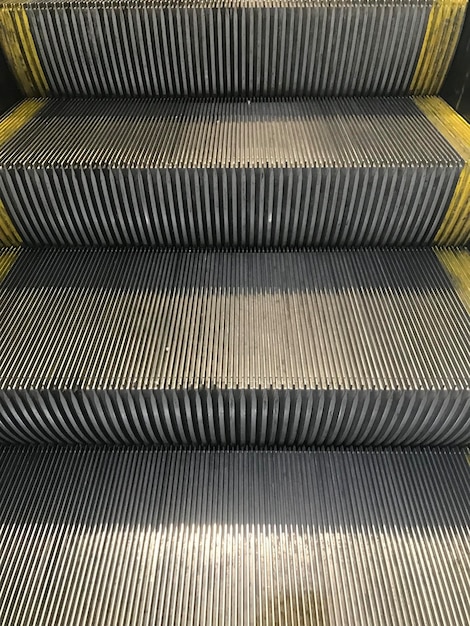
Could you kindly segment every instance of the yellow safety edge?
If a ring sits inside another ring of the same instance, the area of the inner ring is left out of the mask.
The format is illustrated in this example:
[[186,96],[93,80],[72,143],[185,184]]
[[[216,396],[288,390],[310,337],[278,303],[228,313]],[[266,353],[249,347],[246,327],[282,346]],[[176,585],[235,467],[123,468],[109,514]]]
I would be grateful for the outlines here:
[[0,6],[0,44],[3,49],[8,62],[24,93],[27,97],[43,96],[48,93],[49,89],[45,75],[42,68],[31,32],[27,11],[22,4],[11,4],[7,6]]
[[[0,146],[6,142],[38,112],[44,105],[44,101],[38,100],[26,100],[21,103],[10,112],[2,118],[0,118]],[[0,245],[5,246],[16,246],[21,244],[21,238],[10,217],[2,200],[0,198]]]
[[441,264],[446,270],[449,275],[456,290],[460,298],[470,313],[470,251],[463,249],[458,251],[450,249],[436,249],[435,253]]
[[0,252],[0,283],[4,280],[12,268],[15,262],[19,255],[19,250],[5,250]]
[[417,106],[421,109],[436,128],[443,135],[465,162],[457,183],[453,196],[443,221],[435,237],[435,243],[439,245],[465,245],[470,239],[470,125],[449,105],[440,98],[435,97],[423,98],[416,97],[414,100]]
[[435,94],[439,92],[453,57],[460,35],[465,15],[467,0],[435,0],[432,6],[420,54],[410,88],[412,94]]
[[0,199],[0,245],[5,246],[18,246],[22,244],[21,238],[15,227],[12,222],[4,206],[2,201]]

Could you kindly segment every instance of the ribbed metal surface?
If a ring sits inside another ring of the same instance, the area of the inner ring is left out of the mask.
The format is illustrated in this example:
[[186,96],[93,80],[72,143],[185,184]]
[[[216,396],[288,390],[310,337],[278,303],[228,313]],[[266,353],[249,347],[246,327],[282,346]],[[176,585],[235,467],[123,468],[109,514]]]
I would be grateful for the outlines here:
[[46,101],[38,114],[0,148],[0,196],[25,244],[151,244],[183,246],[285,246],[418,244],[431,242],[448,207],[464,161],[409,98],[391,99],[298,99],[275,101],[176,101],[147,99],[107,101]]
[[114,2],[96,1],[67,2],[28,2],[25,6],[37,52],[52,94],[76,95],[287,95],[302,94],[317,95],[402,94],[408,91],[416,68],[433,2],[429,0],[377,0],[353,3],[342,0],[329,2],[276,0],[272,2],[244,1],[127,1]]
[[278,447],[283,446],[352,445],[378,446],[383,445],[468,445],[470,441],[470,399],[468,391],[390,390],[331,390],[225,389],[99,390],[0,390],[0,439],[3,443],[156,445],[179,446],[235,446],[244,445]]
[[10,449],[0,453],[0,471],[4,487],[0,494],[0,620],[12,626],[49,625],[140,626],[158,624],[202,625],[213,624],[239,625],[348,626],[352,624],[466,626],[470,621],[468,594],[470,586],[470,469],[464,453],[453,451],[353,452],[349,451],[287,452],[178,452],[99,450],[90,451]]
[[370,444],[465,443],[470,441],[470,313],[435,254],[431,250],[256,253],[159,252],[150,250],[19,251],[13,265],[10,252],[7,272],[0,287],[0,351],[2,355],[0,429],[4,441],[82,441],[237,444]]

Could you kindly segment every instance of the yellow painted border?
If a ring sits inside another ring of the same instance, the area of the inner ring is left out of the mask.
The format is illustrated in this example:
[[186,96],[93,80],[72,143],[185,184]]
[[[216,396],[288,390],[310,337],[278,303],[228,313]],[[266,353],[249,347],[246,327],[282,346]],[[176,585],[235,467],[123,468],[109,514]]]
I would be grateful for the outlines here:
[[[28,122],[44,105],[44,101],[38,100],[26,100],[13,109],[10,113],[0,119],[0,146],[6,142]],[[16,229],[1,199],[0,200],[0,245],[7,246],[14,246],[20,245],[22,241],[20,235]]]
[[17,246],[21,245],[22,241],[20,236],[12,222],[1,200],[0,201],[0,244],[3,246]]
[[459,296],[470,314],[470,252],[466,250],[436,249],[435,253],[440,262],[448,273]]
[[412,94],[434,94],[439,92],[453,57],[460,35],[465,15],[467,0],[435,0],[432,6],[419,58],[410,88]]
[[44,107],[45,101],[37,99],[32,99],[23,101],[11,110],[2,118],[0,118],[0,146],[6,142]]
[[0,251],[0,283],[4,280],[12,268],[17,259],[19,255],[19,250],[8,250],[4,251]]
[[49,89],[48,84],[40,62],[31,31],[26,9],[21,4],[0,7],[0,42],[10,66],[20,85],[25,95],[30,97],[47,95]]
[[437,245],[465,245],[470,239],[470,125],[451,107],[441,99],[436,97],[414,98],[415,102],[433,124],[459,154],[465,162],[447,212],[434,240]]

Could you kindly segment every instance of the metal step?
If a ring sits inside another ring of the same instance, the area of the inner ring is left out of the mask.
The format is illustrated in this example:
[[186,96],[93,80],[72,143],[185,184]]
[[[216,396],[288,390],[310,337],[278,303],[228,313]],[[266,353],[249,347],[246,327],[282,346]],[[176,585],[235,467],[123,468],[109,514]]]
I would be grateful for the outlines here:
[[323,451],[307,452],[193,451],[33,449],[0,449],[0,621],[11,626],[38,624],[77,626],[227,625],[346,626],[363,624],[413,626],[467,626],[470,622],[470,467],[463,451]]
[[376,250],[297,252],[227,252],[131,250],[32,250],[17,248],[0,254],[3,279],[0,285],[0,440],[22,442],[87,442],[198,445],[383,445],[470,444],[470,252],[463,250]]
[[0,39],[26,95],[248,95],[370,95],[438,93],[456,48],[465,14],[467,0],[380,0],[352,2],[345,0],[274,0],[270,1],[222,0],[137,0],[19,1],[3,0],[0,4]]
[[293,99],[276,101],[123,99],[119,100],[28,100],[0,122],[0,195],[17,239],[32,245],[122,245],[276,247],[388,245],[419,245],[433,242],[464,244],[470,237],[470,126],[439,98],[409,99]]

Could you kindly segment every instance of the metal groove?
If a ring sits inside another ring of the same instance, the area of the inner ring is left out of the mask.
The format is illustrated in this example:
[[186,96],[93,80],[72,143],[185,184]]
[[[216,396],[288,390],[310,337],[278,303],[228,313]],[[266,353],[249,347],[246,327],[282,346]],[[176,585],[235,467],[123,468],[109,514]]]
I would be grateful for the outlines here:
[[413,625],[417,624],[466,626],[470,619],[467,591],[470,585],[469,468],[464,452],[448,450],[278,452],[32,449],[0,449],[0,470],[5,486],[0,495],[0,621],[17,626],[32,623],[149,626],[153,624],[278,624],[336,626],[365,623]]
[[383,245],[417,245],[431,243],[442,222],[464,164],[463,159],[410,99],[302,99],[253,101],[241,100],[100,100],[42,101],[45,107],[0,149],[0,194],[26,245],[137,245],[225,247],[288,247]]
[[[466,444],[470,439],[470,376],[470,314],[449,275],[432,250],[287,252],[206,252],[138,250],[23,250],[18,254],[0,286],[0,351],[2,355],[0,427],[2,441],[160,443],[184,445],[254,443],[262,445],[367,444]],[[448,251],[457,261],[466,252]]]

